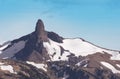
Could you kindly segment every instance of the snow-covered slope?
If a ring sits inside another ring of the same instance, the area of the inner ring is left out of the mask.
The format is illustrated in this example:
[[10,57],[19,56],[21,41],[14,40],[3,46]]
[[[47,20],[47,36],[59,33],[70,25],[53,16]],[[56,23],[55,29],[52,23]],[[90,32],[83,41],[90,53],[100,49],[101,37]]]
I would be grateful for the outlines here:
[[[64,38],[53,32],[49,32],[44,29],[44,25],[42,21],[40,20],[37,21],[35,31],[30,34],[14,40],[8,43],[6,43],[1,46],[0,47],[0,59],[10,59],[18,61],[22,61],[26,64],[30,64],[37,68],[38,70],[42,70],[46,73],[51,76],[52,75],[51,79],[60,79],[64,78],[73,79],[79,79],[79,77],[84,79],[88,79],[88,77],[92,77],[89,79],[120,79],[120,77],[117,78],[116,73],[118,74],[119,73],[120,75],[120,51],[103,48],[89,42],[81,38],[73,38],[75,39]],[[14,74],[15,72],[12,64],[7,64],[0,63],[0,68],[3,72],[5,70],[10,72]],[[32,78],[35,79],[37,78]],[[107,78],[106,76],[107,74]]]
[[120,70],[117,70],[114,66],[109,63],[102,61],[101,64],[102,64],[106,67],[110,69],[113,73],[120,73]]
[[9,47],[7,46],[11,44],[11,42],[6,42],[8,43],[4,43],[0,48],[0,54],[2,54],[2,52],[5,48]]
[[[97,53],[105,54],[106,53],[110,55],[110,59],[113,60],[120,60],[120,56],[119,51],[111,50],[103,48],[100,47],[89,42],[85,40],[80,38],[68,39],[63,38],[57,34],[53,32],[49,32],[45,31],[43,22],[41,20],[38,20],[37,24],[36,22],[36,28],[35,32],[31,33],[32,34],[27,35],[15,40],[11,41],[11,43],[8,43],[0,47],[0,58],[13,58],[14,56],[15,60],[17,58],[21,60],[23,59],[27,61],[28,60],[35,60],[35,61],[39,59],[42,60],[55,61],[63,60],[66,61],[69,59],[69,56],[73,55],[77,57],[82,56],[86,56],[91,55]],[[49,56],[49,57],[47,56],[48,54]],[[9,44],[9,48],[8,46]]]
[[[53,61],[62,60],[67,60],[69,55],[72,54],[73,54],[78,57],[79,56],[85,56],[97,53],[103,53],[101,54],[107,53],[111,55],[111,60],[120,60],[120,56],[119,51],[110,50],[98,47],[84,40],[76,38],[77,39],[65,39],[64,38],[63,43],[58,43],[49,39],[49,42],[44,42],[44,46],[47,50],[49,54],[49,55]],[[62,48],[64,49],[61,49]]]
[[[47,51],[52,61],[66,60],[68,60],[68,57],[66,56],[70,55],[70,52],[66,51],[62,51],[60,43],[55,42],[49,39],[49,42],[44,42],[43,44]],[[62,53],[63,53],[63,54],[62,55]]]
[[[98,47],[99,46],[95,46],[95,45],[84,40],[82,39],[76,38],[74,39],[65,39],[64,38],[63,43],[59,43],[54,41],[50,39],[49,38],[49,42],[43,42],[43,44],[49,55],[51,59],[49,60],[55,61],[64,60],[68,60],[68,56],[72,54],[73,54],[78,57],[79,56],[85,56],[97,53],[103,53],[101,54],[107,53],[111,55],[111,60],[120,60],[120,56],[119,51],[110,50]],[[15,54],[20,51],[25,47],[25,41],[19,41],[19,42],[14,44],[9,48],[5,50],[3,50],[11,44],[9,43],[5,45],[0,48],[0,55],[1,53],[0,57],[3,58],[10,58],[14,56],[14,54]]]
[[43,64],[39,63],[40,64],[28,61],[26,63],[30,64],[38,68],[39,69],[41,69],[47,72],[47,65],[42,63]]

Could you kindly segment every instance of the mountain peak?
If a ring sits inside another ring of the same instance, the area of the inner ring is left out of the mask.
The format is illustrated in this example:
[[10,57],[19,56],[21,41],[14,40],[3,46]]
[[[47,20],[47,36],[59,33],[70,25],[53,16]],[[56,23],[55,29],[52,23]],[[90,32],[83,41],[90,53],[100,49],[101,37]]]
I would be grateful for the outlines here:
[[[0,79],[22,79],[48,79],[81,79],[79,78],[86,79],[120,79],[120,51],[117,51],[103,48],[96,45],[92,43],[81,38],[64,38],[53,32],[49,32],[45,30],[43,21],[39,19],[36,24],[36,28],[35,31],[30,34],[27,35],[9,42],[4,43],[0,49],[0,68],[1,66],[0,70]],[[31,65],[35,66],[37,68],[32,67]],[[11,61],[14,60],[16,61]]]
[[36,28],[35,31],[38,35],[43,32],[45,31],[44,26],[44,24],[42,20],[40,19],[39,18],[36,24]]
[[35,32],[37,36],[38,39],[43,41],[47,41],[48,37],[47,39],[47,34],[45,30],[43,21],[40,19],[39,18],[36,24],[36,27]]
[[42,20],[40,19],[39,18],[36,24],[36,30],[37,30],[39,26],[40,29],[44,29],[44,24]]

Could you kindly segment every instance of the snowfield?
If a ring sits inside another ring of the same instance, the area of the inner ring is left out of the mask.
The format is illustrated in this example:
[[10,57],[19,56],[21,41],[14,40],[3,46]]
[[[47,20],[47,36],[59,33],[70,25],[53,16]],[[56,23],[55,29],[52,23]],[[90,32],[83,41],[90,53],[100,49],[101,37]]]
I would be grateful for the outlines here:
[[2,50],[3,50],[8,47],[8,45],[12,44],[10,43],[8,43],[6,44],[1,47],[0,48],[0,54],[2,54]]
[[65,53],[61,54],[62,52],[60,46],[60,44],[49,39],[49,44],[48,42],[44,42],[43,44],[47,51],[52,61],[66,60],[68,60],[68,57],[66,56],[70,55],[70,53],[66,51],[63,52]]
[[[49,42],[44,42],[43,44],[46,49],[48,52],[49,56],[50,56],[52,61],[67,60],[68,60],[68,57],[66,57],[72,53],[76,56],[78,57],[79,56],[85,56],[97,53],[98,52],[104,54],[105,52],[111,55],[111,60],[120,60],[120,56],[119,51],[110,50],[102,48],[101,48],[90,43],[81,39],[65,39],[64,38],[63,43],[59,43],[55,42],[50,39],[49,38]],[[61,47],[65,50],[66,50],[68,51],[64,51],[62,54]]]
[[115,65],[120,68],[120,65],[118,64]]
[[[120,60],[120,56],[119,51],[116,51],[103,48],[97,46],[93,44],[88,42],[81,39],[65,39],[64,38],[63,43],[59,43],[51,40],[50,38],[49,41],[50,42],[43,42],[43,45],[46,49],[51,59],[48,61],[58,61],[62,60],[64,61],[68,61],[69,55],[73,54],[78,57],[79,56],[85,56],[94,54],[98,52],[103,54],[106,53],[110,54],[111,55],[110,60]],[[19,41],[19,42],[14,44],[14,45],[7,49],[3,51],[2,50],[6,48],[9,45],[6,45],[0,48],[0,58],[2,55],[3,59],[5,58],[9,58],[14,56],[14,54],[18,52],[24,48],[26,43],[25,41]],[[47,71],[47,64],[39,63],[32,62],[30,61],[26,61],[27,64],[30,64],[36,67],[45,71],[46,73]],[[114,73],[120,73],[120,70],[117,69],[112,65],[111,64],[104,61],[103,61],[101,62],[100,62],[103,66],[109,69]],[[0,68],[1,70],[5,70],[10,72],[14,74],[17,74],[17,71],[16,73],[11,65],[4,65],[4,63],[0,63]],[[81,61],[74,65],[80,66],[83,65],[83,67],[87,67],[88,66],[87,61],[90,59],[86,59]],[[65,79],[69,76],[67,75],[66,75],[62,78]],[[118,64],[115,65],[119,68],[120,68],[120,65]],[[84,65],[81,63],[85,63]],[[102,69],[104,68],[102,67],[101,67]]]
[[[64,38],[63,43],[59,43],[54,41],[50,39],[49,38],[49,42],[43,42],[43,44],[47,51],[51,59],[49,60],[52,61],[57,61],[62,60],[66,61],[68,60],[68,56],[72,54],[73,54],[78,57],[79,56],[85,56],[93,54],[98,53],[98,52],[103,54],[106,53],[110,54],[111,55],[110,59],[113,60],[120,60],[120,56],[119,51],[110,50],[108,49],[102,48],[93,44],[82,39],[77,38],[75,39],[65,39]],[[20,51],[25,47],[26,41],[20,41],[17,43],[15,43],[10,47],[3,51],[3,49],[5,49],[9,44],[4,46],[0,48],[0,58],[3,58],[4,59],[13,57],[16,53]]]
[[114,73],[120,73],[120,70],[118,70],[113,66],[110,64],[106,62],[103,61],[100,63],[109,69]]
[[34,66],[47,72],[47,68],[46,70],[47,66],[48,65],[44,64],[39,63],[39,64],[33,62],[27,61],[25,62],[28,64],[30,64]]
[[10,65],[5,65],[5,64],[0,62],[0,69],[4,71],[9,71],[10,73],[17,74],[17,72],[15,72],[13,67]]
[[[89,59],[85,59],[83,60],[82,60],[76,64],[74,65],[79,66],[80,66],[84,63],[87,63]],[[85,64],[84,67],[85,67],[89,64]]]

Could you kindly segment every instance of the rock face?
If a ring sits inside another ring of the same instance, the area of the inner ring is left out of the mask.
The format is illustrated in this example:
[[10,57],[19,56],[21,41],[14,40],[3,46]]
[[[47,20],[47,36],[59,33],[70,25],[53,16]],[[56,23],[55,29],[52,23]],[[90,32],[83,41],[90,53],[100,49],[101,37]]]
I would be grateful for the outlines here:
[[54,73],[57,78],[55,79],[60,79],[58,78],[63,79],[119,79],[120,77],[120,76],[117,75],[112,73],[111,71],[104,69],[102,69],[94,67],[80,67],[68,65],[64,65],[67,63],[63,62],[59,63],[61,62],[57,63],[59,62],[53,62],[48,64],[52,64],[52,66],[50,66],[51,71],[52,71],[54,72],[50,74],[52,75]]
[[[49,55],[48,57],[47,52],[43,45],[43,42],[47,42],[48,41],[47,32],[45,31],[43,22],[40,20],[38,20],[36,24],[36,28],[34,32],[28,35],[22,37],[18,39],[11,41],[11,45],[8,46],[8,48],[6,48],[7,51],[3,51],[4,53],[0,55],[0,58],[7,58],[9,55],[9,59],[10,58],[18,60],[29,61],[40,62],[44,62],[44,61],[49,59]],[[11,54],[9,53],[8,52],[8,51],[11,52]],[[24,45],[22,43],[23,41]],[[10,55],[13,54],[13,56]],[[22,46],[22,50],[21,48]],[[15,48],[16,47],[18,48]]]
[[0,60],[0,79],[50,79],[48,75],[47,77],[47,73],[46,75],[45,72],[41,70],[39,70],[33,66],[25,63],[23,62],[16,61],[10,60]]
[[47,34],[48,38],[49,38],[54,41],[59,43],[63,43],[63,40],[64,38],[53,32],[47,32]]
[[[43,42],[47,42],[48,41],[47,32],[45,31],[43,22],[40,20],[38,20],[36,24],[36,27],[35,32],[31,33],[31,34],[21,38],[20,39],[24,39],[22,40],[26,41],[26,45],[25,45],[24,49],[23,49],[17,53],[15,54],[13,58],[18,60],[22,60],[27,61],[27,60],[37,62],[42,62],[50,58],[48,57],[47,52],[43,45]],[[16,40],[13,41],[18,41],[19,39]]]
[[42,21],[42,20],[39,19],[37,23],[36,24],[36,28],[35,33],[37,37],[39,43],[41,41],[47,42],[48,40],[47,36],[47,32],[45,30],[44,25]]
[[[15,71],[16,73],[18,69],[16,68],[19,68],[20,73],[16,75],[14,72],[14,74],[11,74],[7,73],[6,75],[6,71],[1,70],[0,77],[0,78],[4,79],[8,79],[8,77],[12,79],[120,79],[120,51],[107,49],[100,47],[89,42],[81,38],[73,38],[75,39],[64,38],[53,32],[46,31],[43,23],[42,20],[38,20],[36,24],[36,26],[35,31],[30,34],[29,34],[18,39],[16,39],[10,42],[8,42],[4,44],[0,47],[0,59],[8,59],[6,60],[1,60],[4,62],[10,62],[10,65],[15,66]],[[4,64],[0,63],[0,66]]]

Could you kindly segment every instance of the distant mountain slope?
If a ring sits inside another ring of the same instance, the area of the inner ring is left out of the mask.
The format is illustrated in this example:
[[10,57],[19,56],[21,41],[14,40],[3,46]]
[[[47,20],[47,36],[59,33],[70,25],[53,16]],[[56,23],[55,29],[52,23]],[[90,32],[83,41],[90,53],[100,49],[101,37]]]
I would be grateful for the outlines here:
[[41,19],[37,21],[35,31],[30,34],[6,43],[0,47],[0,59],[11,59],[17,61],[22,61],[37,67],[38,69],[42,69],[51,79],[120,79],[120,51],[103,48],[89,42],[81,38],[75,38],[71,39],[67,38],[64,38],[53,32],[49,32],[44,29],[44,25]]
[[0,79],[51,79],[47,76],[48,75],[43,72],[45,71],[39,70],[38,69],[31,65],[29,65],[25,63],[11,60],[0,60]]

